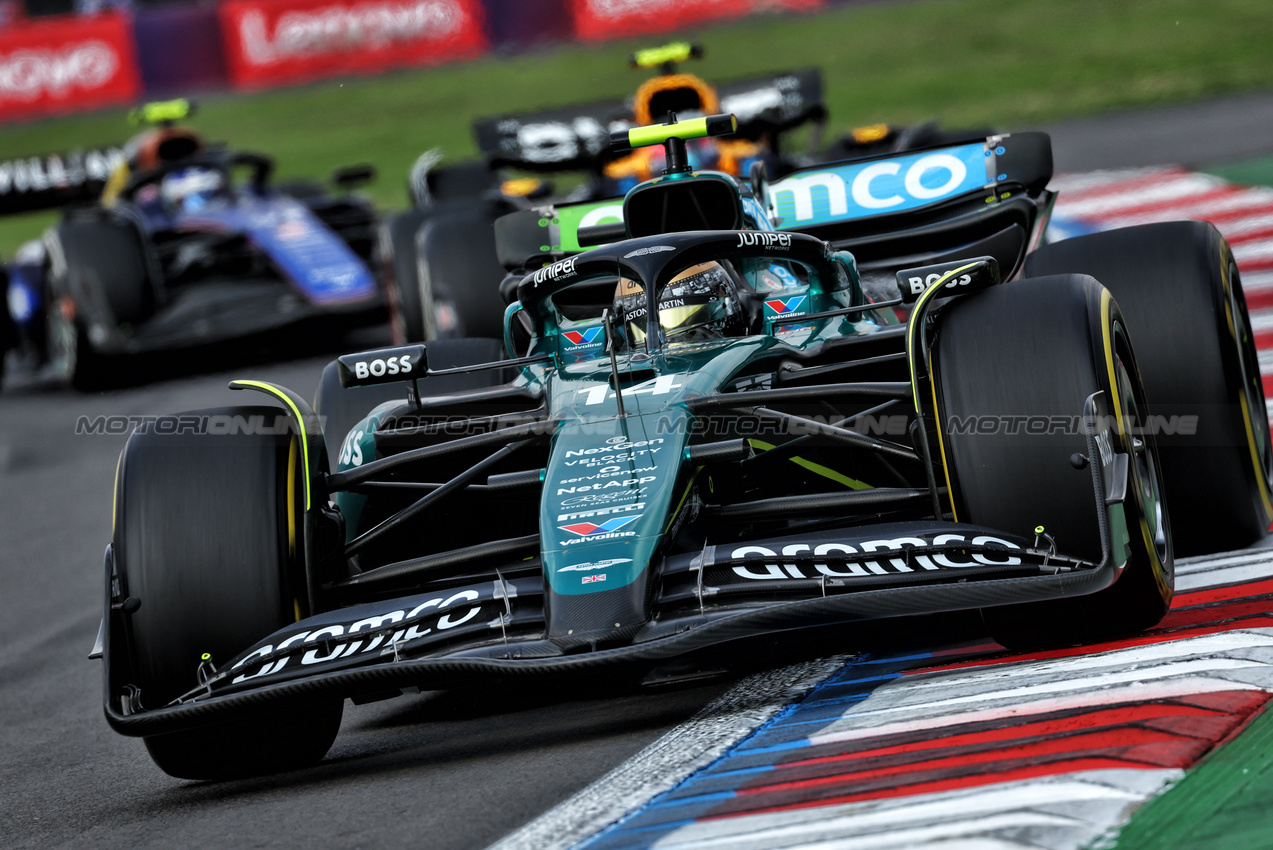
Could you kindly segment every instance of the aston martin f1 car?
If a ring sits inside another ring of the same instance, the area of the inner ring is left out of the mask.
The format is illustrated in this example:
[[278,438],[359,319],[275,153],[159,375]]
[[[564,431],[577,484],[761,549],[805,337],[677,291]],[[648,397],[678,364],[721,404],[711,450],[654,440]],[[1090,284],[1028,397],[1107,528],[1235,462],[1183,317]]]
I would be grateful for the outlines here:
[[[1008,648],[1066,645],[1151,628],[1172,600],[1174,555],[1237,548],[1263,537],[1270,522],[1270,445],[1264,402],[1240,283],[1229,247],[1210,225],[1187,222],[1110,231],[1037,248],[1052,203],[1050,141],[1038,132],[995,136],[970,144],[817,167],[769,184],[690,168],[683,141],[734,129],[729,115],[620,132],[613,145],[663,144],[669,171],[626,194],[620,225],[583,226],[559,206],[514,213],[497,228],[503,262],[518,270],[502,341],[438,341],[340,356],[313,407],[289,389],[247,379],[230,385],[277,402],[165,416],[131,436],[119,463],[114,537],[104,559],[105,618],[95,655],[105,658],[105,716],[116,731],[143,738],[154,761],[172,776],[212,778],[281,770],[319,760],[335,738],[345,698],[362,701],[496,677],[510,683],[629,666],[647,672],[713,645],[822,625],[979,609],[990,634]],[[351,409],[360,411],[352,428],[328,429]],[[374,405],[367,394],[388,388],[397,398]]]
[[[21,249],[9,272],[10,334],[0,334],[0,348],[15,348],[32,367],[49,366],[62,380],[85,389],[109,379],[114,356],[176,349],[257,334],[306,320],[326,319],[338,327],[385,321],[385,303],[373,272],[376,215],[369,202],[347,191],[331,194],[315,182],[273,184],[270,157],[208,145],[191,131],[173,125],[171,112],[160,112],[162,125],[140,134],[126,146],[105,183],[91,175],[64,192],[44,192],[41,199],[64,208],[63,221]],[[370,167],[344,168],[333,177],[337,186],[346,191],[371,177]],[[26,209],[34,201],[14,196]]]

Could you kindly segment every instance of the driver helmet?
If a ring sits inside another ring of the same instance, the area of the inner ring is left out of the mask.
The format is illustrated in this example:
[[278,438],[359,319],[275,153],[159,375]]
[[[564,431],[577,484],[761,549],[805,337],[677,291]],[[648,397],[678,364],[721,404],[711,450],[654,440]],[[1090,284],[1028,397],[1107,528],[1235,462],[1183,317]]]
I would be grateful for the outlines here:
[[165,126],[148,130],[134,137],[126,144],[124,154],[130,168],[134,171],[155,168],[165,163],[175,162],[192,156],[203,151],[205,146],[201,137],[190,129],[173,126]]
[[[670,343],[717,339],[736,331],[742,324],[742,311],[735,282],[729,272],[720,262],[710,261],[689,268],[677,275],[659,294],[657,305],[659,323]],[[644,345],[646,340],[646,303],[644,289],[640,283],[627,278],[621,278],[616,290],[614,308],[624,325],[629,344],[633,346]]]
[[218,170],[209,168],[192,166],[177,170],[163,177],[160,187],[160,194],[165,203],[188,214],[200,211],[214,198],[222,192],[224,185],[224,179]]
[[634,117],[637,124],[642,126],[666,120],[669,111],[689,115],[711,114],[719,112],[720,104],[716,90],[700,78],[691,74],[670,74],[649,79],[639,87],[634,99]]

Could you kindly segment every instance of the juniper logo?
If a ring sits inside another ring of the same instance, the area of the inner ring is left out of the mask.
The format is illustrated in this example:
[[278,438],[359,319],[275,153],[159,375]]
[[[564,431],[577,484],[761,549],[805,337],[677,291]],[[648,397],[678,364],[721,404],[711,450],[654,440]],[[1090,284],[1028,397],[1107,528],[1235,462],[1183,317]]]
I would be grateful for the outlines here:
[[534,283],[540,284],[546,281],[555,280],[560,277],[567,277],[575,274],[575,266],[576,258],[572,257],[571,258],[554,263],[535,272],[533,278]]

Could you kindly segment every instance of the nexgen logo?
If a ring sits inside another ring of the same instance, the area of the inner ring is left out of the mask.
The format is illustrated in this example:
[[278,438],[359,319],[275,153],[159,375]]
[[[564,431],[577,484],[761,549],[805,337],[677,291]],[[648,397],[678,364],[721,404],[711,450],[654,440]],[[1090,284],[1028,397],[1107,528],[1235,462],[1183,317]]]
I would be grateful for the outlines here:
[[770,190],[776,214],[785,225],[817,223],[852,219],[916,208],[981,188],[987,184],[986,153],[983,144],[978,143],[932,152],[867,163],[847,165],[820,171],[797,174],[772,184]]

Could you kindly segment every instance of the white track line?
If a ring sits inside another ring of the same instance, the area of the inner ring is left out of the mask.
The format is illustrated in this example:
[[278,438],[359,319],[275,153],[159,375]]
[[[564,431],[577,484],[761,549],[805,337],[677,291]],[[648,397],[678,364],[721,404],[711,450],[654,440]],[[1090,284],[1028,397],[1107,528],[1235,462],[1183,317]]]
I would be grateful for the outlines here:
[[[811,850],[815,848],[910,848],[925,840],[934,848],[997,848],[1082,847],[1107,830],[1109,824],[1125,820],[1130,812],[1184,773],[1178,769],[1112,770],[1098,770],[926,794],[789,811],[748,815],[683,826],[650,846],[664,850]],[[1044,829],[1019,831],[1010,828],[1022,821],[1004,818],[1015,814]],[[986,835],[988,831],[1005,827],[1003,835]]]
[[758,674],[745,679],[691,718],[585,789],[494,844],[489,850],[563,850],[593,835],[712,762],[760,726],[842,668],[850,657],[838,656]]
[[[1218,691],[1273,689],[1267,661],[1242,657],[1252,651],[1265,656],[1273,639],[1269,632],[1242,631],[1122,649],[1070,659],[1012,663],[1005,667],[919,673],[887,685],[854,711],[821,727],[816,742],[847,741],[903,731],[933,730],[982,720],[1024,717],[1044,711],[1131,700],[1142,701]],[[491,850],[564,850],[599,833],[714,761],[847,663],[846,656],[797,665],[746,679],[687,721],[599,780],[493,845]],[[803,811],[795,815],[751,816],[716,821],[714,826],[693,825],[664,836],[659,847],[747,847],[741,836],[795,819],[810,825],[790,842],[760,843],[753,846],[815,848],[831,835],[840,835],[827,847],[903,847],[925,839],[937,842],[945,850],[966,844],[983,848],[1023,846],[1009,837],[970,836],[954,823],[945,832],[909,831],[884,842],[884,836],[849,835],[830,827],[840,814],[854,813],[854,822],[882,807],[897,807],[900,818],[911,818],[913,804],[992,792],[972,790]],[[1273,575],[1273,550],[1250,550],[1180,561],[1177,574],[1181,590],[1223,585]],[[1126,782],[1115,783],[1098,797],[1118,802],[1118,811],[1052,833],[1073,836],[1075,848],[1127,816],[1123,809],[1159,792],[1180,771],[1096,771],[1128,775],[1153,786],[1124,801]],[[1063,803],[1075,775],[1013,784],[990,795],[1006,815],[1010,797],[1038,789]],[[946,698],[933,700],[921,695],[937,686]]]

